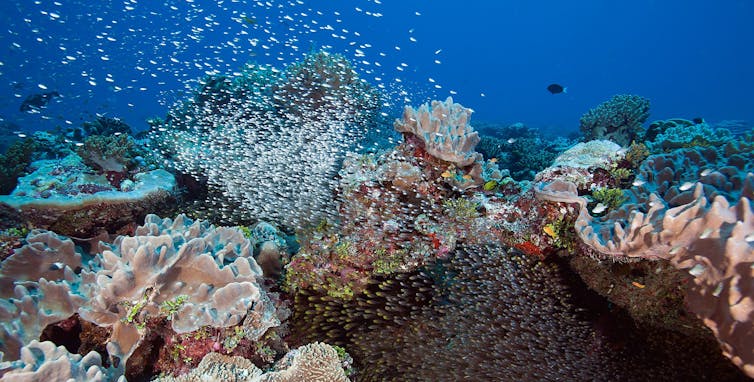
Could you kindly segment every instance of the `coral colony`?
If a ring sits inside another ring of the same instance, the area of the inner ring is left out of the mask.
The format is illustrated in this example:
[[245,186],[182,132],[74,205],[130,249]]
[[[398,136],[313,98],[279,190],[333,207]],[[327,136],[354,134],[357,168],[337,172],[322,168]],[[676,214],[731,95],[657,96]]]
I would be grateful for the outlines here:
[[617,95],[581,117],[581,141],[549,140],[521,124],[496,129],[474,128],[471,110],[449,98],[407,107],[390,127],[403,138],[373,150],[374,130],[385,127],[378,89],[361,78],[344,56],[319,50],[284,68],[249,64],[233,75],[209,75],[163,119],[150,120],[151,132],[136,136],[119,120],[102,116],[80,128],[53,133],[39,132],[14,144],[2,157],[0,304],[0,375],[7,381],[61,380],[198,381],[399,381],[522,380],[611,381],[745,380],[754,373],[754,134],[734,134],[699,121],[675,119],[644,124],[649,115],[649,100],[635,95]]

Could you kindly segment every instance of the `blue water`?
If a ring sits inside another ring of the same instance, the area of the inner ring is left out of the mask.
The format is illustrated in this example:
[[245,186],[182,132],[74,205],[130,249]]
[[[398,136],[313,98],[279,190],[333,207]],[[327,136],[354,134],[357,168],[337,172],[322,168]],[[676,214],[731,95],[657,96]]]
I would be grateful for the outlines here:
[[[296,60],[312,48],[327,47],[350,58],[369,82],[383,85],[390,98],[389,114],[395,113],[405,103],[414,104],[453,95],[456,101],[475,110],[474,120],[506,123],[520,121],[532,127],[562,132],[577,129],[580,115],[615,94],[634,93],[652,100],[652,119],[705,117],[708,121],[739,120],[754,122],[754,2],[747,0],[642,0],[627,2],[587,1],[408,1],[386,0],[231,1],[177,0],[159,1],[11,0],[0,2],[0,118],[26,131],[78,125],[98,113],[123,119],[136,130],[147,129],[146,118],[165,115],[169,106],[206,73],[231,73],[250,60],[281,66]],[[64,95],[36,114],[22,113],[18,108],[27,95],[53,90]],[[551,95],[545,88],[552,82],[568,87],[567,94]]]

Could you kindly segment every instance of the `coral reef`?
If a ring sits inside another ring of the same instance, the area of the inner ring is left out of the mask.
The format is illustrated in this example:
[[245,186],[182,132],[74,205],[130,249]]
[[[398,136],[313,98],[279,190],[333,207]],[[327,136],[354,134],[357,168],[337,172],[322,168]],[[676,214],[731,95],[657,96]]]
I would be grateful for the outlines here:
[[24,382],[43,381],[80,381],[103,382],[117,380],[106,368],[102,367],[101,358],[97,352],[91,352],[83,356],[69,353],[63,346],[57,346],[51,342],[39,342],[34,340],[21,349],[21,357],[17,362],[9,363],[9,365],[3,364],[3,372],[0,372],[3,381]]
[[[344,346],[354,358],[358,372],[356,381],[498,380],[612,380],[639,381],[648,379],[673,381],[688,378],[736,375],[736,368],[715,368],[720,359],[698,360],[691,367],[687,355],[668,349],[664,345],[645,342],[644,335],[633,328],[614,327],[616,314],[609,313],[589,318],[576,303],[589,298],[570,295],[581,292],[571,288],[560,267],[511,250],[488,246],[468,246],[460,248],[449,259],[410,273],[399,272],[375,280],[360,294],[347,301],[316,293],[298,295],[293,320],[295,336],[302,342],[317,340]],[[628,344],[618,334],[624,330],[630,331]]]
[[[165,126],[156,126],[153,132],[153,145],[173,160],[177,169],[207,183],[210,191],[206,204],[223,212],[218,220],[237,224],[255,219],[263,219],[293,228],[316,225],[323,219],[334,221],[333,193],[337,185],[336,175],[347,151],[353,148],[373,119],[378,105],[378,96],[343,57],[325,52],[313,52],[300,64],[290,65],[284,71],[263,67],[249,67],[234,80],[211,83],[219,89],[179,106]],[[233,96],[214,96],[215,92]],[[253,84],[260,77],[261,84]]]
[[434,101],[430,104],[423,104],[417,110],[407,105],[401,120],[396,120],[394,126],[397,131],[410,134],[418,138],[424,144],[423,148],[431,155],[442,160],[453,163],[460,167],[464,167],[482,159],[481,155],[473,151],[480,139],[478,135],[468,123],[472,110],[453,102],[452,97],[448,97],[444,102]]
[[582,116],[580,120],[580,129],[586,141],[601,139],[610,140],[624,147],[641,136],[644,129],[642,125],[649,116],[650,103],[648,99],[635,95],[617,95],[599,105]]
[[676,150],[671,153],[651,156],[640,167],[636,185],[629,190],[630,200],[621,207],[601,218],[593,218],[586,207],[587,201],[579,196],[575,184],[557,181],[537,189],[541,198],[558,202],[579,203],[581,211],[574,226],[584,242],[596,250],[607,255],[669,260],[678,268],[689,272],[694,278],[685,291],[689,309],[700,317],[713,331],[722,345],[724,354],[749,375],[754,375],[754,357],[751,304],[753,282],[749,268],[754,262],[754,249],[751,244],[754,233],[754,221],[751,201],[754,197],[754,176],[752,172],[752,136],[736,141],[731,141],[719,148],[700,147]]
[[29,138],[17,141],[12,144],[5,153],[0,154],[0,195],[6,195],[12,192],[16,185],[20,176],[25,175],[27,168],[31,162],[33,153],[37,146],[35,140]]
[[557,156],[575,143],[562,137],[543,137],[537,129],[527,127],[521,123],[516,123],[508,126],[484,125],[476,129],[480,132],[480,142],[475,149],[487,159],[495,158],[499,166],[509,170],[512,178],[518,181],[527,180],[532,180],[537,173],[550,166]]
[[133,237],[121,236],[100,255],[101,268],[95,271],[97,282],[83,287],[83,292],[91,299],[78,311],[82,318],[102,326],[114,328],[108,349],[111,355],[125,362],[143,339],[145,325],[150,317],[168,316],[173,330],[178,334],[199,330],[202,326],[221,327],[235,326],[244,319],[252,333],[251,337],[258,338],[269,328],[279,324],[272,305],[257,283],[262,271],[250,255],[251,244],[239,230],[213,227],[204,222],[193,222],[182,216],[172,220],[149,215],[145,220],[144,226],[137,228]]
[[732,136],[729,130],[721,128],[713,128],[705,122],[696,123],[682,119],[672,119],[663,121],[656,121],[651,124],[647,134],[646,143],[651,152],[656,153],[668,152],[680,148],[687,148],[699,146],[708,147],[715,147],[723,145],[730,141]]
[[176,192],[176,181],[173,175],[162,169],[142,172],[133,175],[133,179],[121,182],[120,189],[115,189],[105,175],[92,174],[77,155],[72,154],[62,159],[37,161],[32,164],[33,172],[19,179],[19,184],[10,196],[0,196],[0,202],[5,203],[19,211],[22,219],[35,227],[49,229],[61,234],[76,237],[92,237],[104,230],[115,232],[122,227],[139,220],[149,213],[161,211],[170,206],[170,201],[174,199]]
[[77,154],[82,158],[84,164],[96,170],[100,173],[123,173],[127,171],[129,167],[133,167],[133,157],[137,155],[136,147],[131,137],[124,134],[118,135],[95,135],[89,136],[77,150]]
[[535,182],[547,182],[557,179],[574,183],[580,191],[587,191],[597,187],[605,187],[613,185],[613,177],[609,172],[625,158],[626,151],[614,142],[606,140],[596,140],[592,141],[579,143],[560,154],[555,160],[551,166],[538,173],[535,177]]
[[337,351],[329,345],[320,343],[312,343],[291,351],[284,358],[280,360],[272,370],[264,372],[246,358],[225,356],[218,353],[210,353],[205,356],[196,368],[188,374],[177,377],[161,377],[154,380],[161,382],[198,382],[207,380],[249,382],[344,382],[349,381]]

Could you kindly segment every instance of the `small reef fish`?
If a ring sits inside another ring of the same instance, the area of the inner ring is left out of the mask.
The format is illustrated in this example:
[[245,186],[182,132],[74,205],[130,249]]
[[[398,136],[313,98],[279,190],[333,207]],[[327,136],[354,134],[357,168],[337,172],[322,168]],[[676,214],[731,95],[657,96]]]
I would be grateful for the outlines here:
[[690,189],[694,186],[694,183],[690,182],[684,182],[679,188],[680,191],[686,191]]
[[40,109],[45,107],[52,99],[57,98],[62,96],[56,90],[51,92],[41,93],[37,94],[29,95],[22,103],[19,109],[22,112],[26,112],[37,111]]
[[598,203],[592,210],[592,213],[598,214],[604,212],[606,209],[607,211],[607,206],[602,203]]
[[567,88],[562,86],[563,85],[553,83],[548,86],[547,85],[547,90],[552,94],[554,94],[567,93]]
[[509,138],[507,141],[508,144],[512,144],[516,142],[517,140],[514,138]]

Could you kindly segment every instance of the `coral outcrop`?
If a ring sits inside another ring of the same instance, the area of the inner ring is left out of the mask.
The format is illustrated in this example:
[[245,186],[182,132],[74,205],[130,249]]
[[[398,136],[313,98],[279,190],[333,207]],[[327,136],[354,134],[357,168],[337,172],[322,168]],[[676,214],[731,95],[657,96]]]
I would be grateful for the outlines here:
[[70,353],[62,346],[57,346],[50,341],[41,342],[34,340],[21,349],[21,358],[15,362],[9,362],[0,364],[3,370],[0,374],[3,381],[12,382],[57,381],[85,381],[89,382],[126,381],[113,376],[102,364],[100,355],[95,352],[90,352],[84,356]]
[[125,362],[142,339],[144,326],[149,318],[169,315],[172,328],[176,333],[192,332],[203,326],[224,327],[239,325],[245,317],[253,331],[251,338],[258,338],[269,328],[280,324],[274,313],[274,307],[267,299],[257,280],[263,273],[250,254],[251,244],[238,229],[216,228],[205,222],[193,222],[182,215],[175,219],[161,219],[154,215],[148,215],[143,226],[136,229],[134,236],[121,236],[99,255],[100,268],[95,271],[96,283],[84,286],[83,293],[91,299],[79,311],[82,318],[104,327],[112,327],[113,331],[108,351]]
[[619,208],[600,218],[592,217],[586,207],[587,201],[579,195],[574,183],[556,181],[539,187],[538,192],[540,197],[547,200],[579,204],[581,208],[575,227],[582,240],[597,251],[610,256],[669,260],[679,269],[688,271],[694,280],[686,289],[686,298],[690,310],[698,315],[715,334],[722,345],[723,353],[750,376],[754,376],[754,275],[751,269],[754,264],[754,211],[751,204],[754,199],[754,169],[751,164],[754,144],[751,136],[739,141],[731,141],[719,148],[701,147],[676,150],[670,153],[651,156],[641,165],[635,184],[629,191],[630,200]]
[[481,139],[469,123],[472,110],[454,102],[451,96],[444,101],[432,101],[431,105],[426,103],[415,109],[409,106],[405,107],[402,119],[395,121],[394,126],[397,131],[410,134],[418,138],[424,145],[424,149],[431,155],[442,160],[453,163],[460,167],[464,167],[482,159],[481,155],[473,150]]
[[5,203],[18,210],[22,218],[34,227],[48,229],[60,234],[76,237],[92,237],[104,230],[112,232],[135,221],[140,221],[146,214],[162,210],[174,199],[177,185],[175,177],[167,171],[159,169],[141,172],[133,175],[133,180],[125,180],[115,188],[105,174],[95,174],[84,164],[79,156],[73,154],[61,159],[35,161],[31,166],[33,172],[19,179],[19,184],[9,196],[0,196],[0,202]]
[[349,381],[338,353],[333,347],[322,343],[312,343],[291,351],[282,359],[278,362],[272,370],[264,372],[246,358],[226,356],[218,353],[210,353],[205,356],[196,368],[188,374],[177,377],[161,377],[154,380],[160,382],[194,382],[209,381],[266,382],[345,382]]
[[634,140],[640,137],[644,129],[642,125],[649,116],[650,103],[648,99],[635,95],[617,95],[599,105],[582,116],[580,120],[580,130],[586,140],[605,139],[613,141],[622,146],[628,146]]

